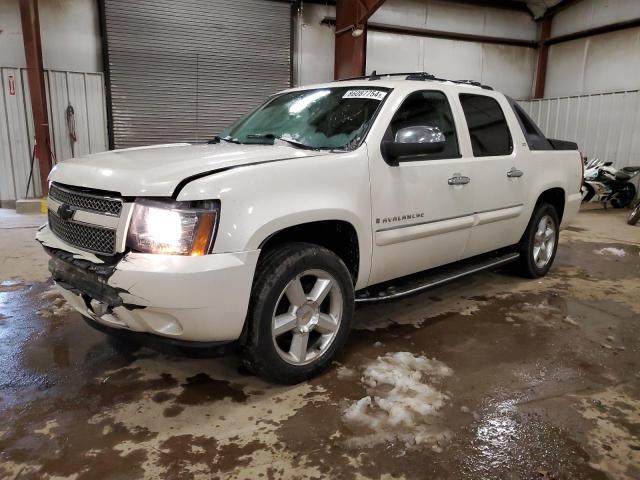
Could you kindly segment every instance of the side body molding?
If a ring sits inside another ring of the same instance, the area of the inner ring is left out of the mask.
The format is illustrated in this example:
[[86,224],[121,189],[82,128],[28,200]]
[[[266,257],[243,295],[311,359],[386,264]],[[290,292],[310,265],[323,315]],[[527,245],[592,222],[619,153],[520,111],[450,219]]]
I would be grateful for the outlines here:
[[500,221],[514,218],[520,215],[523,209],[523,205],[521,204],[505,208],[495,210],[480,212],[476,212],[471,215],[449,218],[414,224],[404,225],[379,229],[375,233],[375,244],[379,246],[383,246],[435,235],[446,233],[471,227]]

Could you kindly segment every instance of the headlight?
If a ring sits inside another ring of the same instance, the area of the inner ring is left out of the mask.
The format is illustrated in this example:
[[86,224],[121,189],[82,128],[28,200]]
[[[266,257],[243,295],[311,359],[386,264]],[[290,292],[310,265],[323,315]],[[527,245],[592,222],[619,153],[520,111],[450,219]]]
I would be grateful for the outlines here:
[[191,202],[175,202],[145,199],[141,199],[135,203],[127,238],[127,246],[134,250],[141,252],[198,256],[209,253],[214,239],[219,213],[219,202],[215,201]]

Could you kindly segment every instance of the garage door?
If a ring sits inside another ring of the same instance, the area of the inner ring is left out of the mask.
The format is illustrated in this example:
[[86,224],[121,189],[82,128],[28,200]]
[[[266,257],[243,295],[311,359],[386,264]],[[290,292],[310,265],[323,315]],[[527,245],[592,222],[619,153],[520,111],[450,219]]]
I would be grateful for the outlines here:
[[289,3],[263,0],[166,0],[150,2],[131,2],[127,0],[104,0],[102,15],[107,48],[113,142],[115,148],[174,142],[202,142],[214,136],[240,116],[258,105],[269,95],[290,85],[290,58],[291,8]]

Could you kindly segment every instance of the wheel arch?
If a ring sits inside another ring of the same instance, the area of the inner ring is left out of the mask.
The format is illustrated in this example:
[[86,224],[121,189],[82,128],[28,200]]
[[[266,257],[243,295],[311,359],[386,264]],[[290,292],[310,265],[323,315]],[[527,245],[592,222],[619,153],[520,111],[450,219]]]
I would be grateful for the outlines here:
[[358,283],[359,277],[369,274],[363,270],[360,240],[356,227],[350,222],[342,219],[325,219],[293,224],[274,231],[265,237],[260,243],[258,247],[261,251],[261,257],[272,248],[289,242],[303,242],[315,244],[326,248],[334,253],[344,262],[352,276],[354,285]]
[[533,212],[535,212],[538,204],[545,203],[549,203],[555,208],[558,215],[559,224],[560,222],[561,224],[566,203],[566,193],[563,187],[555,186],[557,187],[551,187],[544,190],[539,194],[534,207]]

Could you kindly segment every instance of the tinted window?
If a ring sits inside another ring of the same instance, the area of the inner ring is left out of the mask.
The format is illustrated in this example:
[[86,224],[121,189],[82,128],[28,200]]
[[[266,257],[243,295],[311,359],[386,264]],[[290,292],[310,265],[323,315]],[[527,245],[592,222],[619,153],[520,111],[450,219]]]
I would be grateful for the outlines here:
[[524,133],[527,134],[537,135],[538,132],[532,121],[528,116],[522,109],[520,106],[514,103],[513,108],[521,124],[524,129]]
[[531,150],[553,150],[553,148],[542,132],[531,118],[515,101],[508,97],[507,99],[512,107],[524,134],[528,145]]
[[386,136],[390,140],[394,138],[399,129],[414,126],[421,126],[438,127],[445,137],[445,149],[440,153],[421,155],[420,157],[426,159],[449,158],[459,157],[458,143],[454,121],[448,100],[442,92],[432,91],[419,91],[411,94],[407,97],[393,118]]
[[507,155],[511,153],[513,148],[510,132],[502,110],[497,101],[490,97],[479,95],[461,94],[460,99],[468,126],[474,155],[477,157]]

